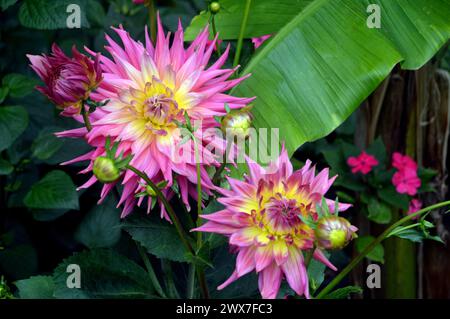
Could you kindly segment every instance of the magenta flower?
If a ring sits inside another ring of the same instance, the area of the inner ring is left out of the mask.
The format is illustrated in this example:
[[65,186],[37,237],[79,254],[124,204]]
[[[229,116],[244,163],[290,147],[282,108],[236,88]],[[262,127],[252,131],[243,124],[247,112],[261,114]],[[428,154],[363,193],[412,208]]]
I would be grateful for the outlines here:
[[[315,238],[314,230],[302,221],[301,217],[308,218],[317,221],[316,205],[320,204],[323,196],[331,186],[336,177],[329,179],[327,169],[322,170],[319,174],[315,176],[315,168],[311,166],[311,162],[307,161],[303,168],[294,172],[286,150],[283,149],[280,157],[266,170],[251,160],[248,160],[250,174],[245,181],[228,178],[231,189],[219,189],[224,196],[217,200],[225,206],[223,210],[210,214],[200,216],[209,221],[195,230],[222,234],[228,236],[230,245],[238,251],[235,269],[230,278],[217,288],[222,289],[242,276],[254,270],[259,274],[259,289],[263,298],[276,298],[282,279],[285,278],[290,286],[297,294],[309,297],[308,278],[302,251],[313,249]],[[313,256],[332,269],[337,270],[326,258],[320,249],[315,249]],[[330,210],[334,212],[335,202],[331,200],[326,200]],[[350,204],[339,204],[338,209],[342,211],[348,208]]]
[[42,55],[27,55],[31,63],[33,69],[46,84],[36,88],[44,94],[54,103],[60,108],[64,110],[63,115],[71,116],[79,113],[81,109],[81,102],[89,97],[90,92],[97,87],[102,80],[102,73],[99,62],[99,55],[95,55],[94,61],[77,51],[75,47],[72,48],[73,58],[68,57],[55,43],[52,47],[52,52],[50,56]]
[[[220,46],[223,42],[223,40],[217,39],[217,40],[214,47],[214,51],[217,51],[218,50],[218,46]],[[208,40],[207,42],[207,46],[211,45],[212,44],[214,40]]]
[[[196,186],[197,180],[193,140],[183,143],[183,150],[188,156],[183,156],[183,160],[179,159],[178,148],[184,137],[177,123],[185,123],[185,114],[194,125],[197,120],[202,126],[194,133],[198,141],[201,157],[201,180],[203,191],[209,195],[214,187],[205,166],[219,166],[218,158],[225,149],[225,142],[222,138],[214,147],[219,154],[213,154],[206,146],[211,143],[210,137],[199,133],[207,129],[221,126],[213,117],[226,115],[225,103],[232,109],[241,109],[254,99],[234,97],[225,93],[249,76],[228,80],[236,69],[221,69],[227,58],[229,46],[216,62],[208,64],[217,38],[208,46],[208,28],[203,30],[187,49],[184,48],[183,30],[180,23],[172,41],[169,35],[165,35],[158,16],[158,31],[156,45],[153,47],[146,30],[145,45],[132,39],[123,28],[115,29],[123,44],[123,48],[107,35],[106,39],[109,44],[106,48],[111,53],[112,59],[102,56],[99,61],[104,75],[104,80],[96,91],[90,96],[97,101],[108,101],[108,103],[91,114],[92,129],[89,133],[83,128],[60,133],[59,136],[84,138],[96,149],[67,163],[90,160],[90,165],[81,173],[91,173],[94,159],[105,154],[104,144],[107,137],[111,137],[111,143],[119,142],[117,153],[123,152],[123,156],[134,155],[130,164],[147,174],[156,184],[167,181],[163,190],[164,195],[170,199],[174,194],[172,186],[176,186],[184,203],[189,207],[189,197],[197,198]],[[133,209],[136,203],[135,195],[146,190],[146,184],[130,170],[123,174],[121,181],[124,188],[118,205],[124,204],[122,216],[128,215]],[[101,194],[102,201],[113,187],[114,183],[104,184]],[[87,188],[97,181],[96,176],[92,176],[81,188]],[[148,211],[152,205],[152,197],[147,196]],[[168,219],[163,204],[160,213]],[[140,197],[137,204],[141,205],[145,197]]]
[[416,162],[410,157],[406,155],[403,155],[398,152],[395,152],[392,157],[392,166],[398,169],[399,170],[408,169],[416,171],[418,167]]
[[264,42],[272,36],[272,35],[268,34],[270,35],[264,35],[260,37],[258,37],[252,38],[252,42],[254,45],[255,49],[256,49],[261,46]]
[[392,182],[395,187],[397,192],[403,194],[407,194],[413,196],[417,194],[417,190],[421,185],[421,181],[418,177],[416,171],[409,169],[405,169],[396,172],[392,178]]
[[361,154],[356,157],[350,157],[347,159],[347,163],[351,168],[352,173],[356,174],[354,173],[360,172],[365,175],[366,174],[367,174],[371,171],[373,167],[378,165],[379,163],[377,159],[372,155],[368,154],[367,153],[363,151]]
[[[410,202],[407,214],[409,215],[414,213],[418,211],[422,208],[422,201],[420,199],[414,198],[416,199],[412,199]],[[418,217],[418,216],[414,218],[417,219]]]

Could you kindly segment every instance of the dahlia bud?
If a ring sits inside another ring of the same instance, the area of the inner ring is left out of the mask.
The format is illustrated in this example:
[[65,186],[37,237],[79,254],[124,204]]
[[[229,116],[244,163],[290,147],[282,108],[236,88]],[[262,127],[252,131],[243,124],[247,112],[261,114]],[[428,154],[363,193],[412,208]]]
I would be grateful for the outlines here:
[[252,123],[252,114],[248,110],[243,109],[239,110],[233,110],[228,113],[222,120],[221,125],[222,130],[224,134],[230,133],[239,137],[246,138],[249,136]]
[[220,10],[221,7],[220,6],[219,2],[215,1],[214,1],[210,3],[210,12],[213,14],[217,14]]
[[318,220],[317,225],[315,232],[318,247],[326,249],[341,249],[345,247],[351,240],[357,237],[356,233],[357,229],[355,226],[353,226],[344,218],[336,216],[324,216]]
[[72,116],[80,113],[82,101],[87,99],[92,91],[98,86],[102,79],[102,74],[99,61],[99,55],[96,56],[94,61],[82,54],[74,47],[72,49],[73,58],[68,57],[55,43],[52,47],[52,52],[49,56],[45,55],[40,56],[36,55],[27,55],[31,63],[33,69],[44,82],[45,86],[36,88],[49,98],[59,108],[64,109],[61,115]]
[[120,169],[116,165],[115,160],[104,156],[100,156],[95,159],[93,166],[93,172],[96,177],[100,182],[105,183],[110,183],[116,181],[120,176]]

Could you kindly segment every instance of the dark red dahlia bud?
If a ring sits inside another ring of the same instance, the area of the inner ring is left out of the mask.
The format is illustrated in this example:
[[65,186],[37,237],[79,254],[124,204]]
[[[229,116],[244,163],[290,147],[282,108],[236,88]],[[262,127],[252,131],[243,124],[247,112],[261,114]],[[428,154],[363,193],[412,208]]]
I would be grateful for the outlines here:
[[100,156],[95,159],[93,166],[93,172],[96,177],[100,182],[105,183],[111,183],[117,180],[120,176],[120,169],[116,165],[115,160],[104,156]]
[[54,43],[52,47],[52,52],[49,56],[45,55],[27,55],[31,63],[33,69],[44,82],[46,86],[37,87],[37,89],[47,96],[52,102],[56,104],[59,108],[64,109],[63,115],[74,115],[80,112],[82,101],[87,99],[92,91],[99,85],[102,79],[102,73],[99,61],[99,54],[93,60],[82,54],[73,46],[72,51],[73,57],[69,57]]
[[317,242],[317,247],[325,249],[341,249],[345,247],[351,240],[357,237],[356,233],[357,229],[356,227],[351,225],[348,220],[344,218],[336,216],[324,216],[319,219],[317,223],[317,227],[315,231],[316,238]]

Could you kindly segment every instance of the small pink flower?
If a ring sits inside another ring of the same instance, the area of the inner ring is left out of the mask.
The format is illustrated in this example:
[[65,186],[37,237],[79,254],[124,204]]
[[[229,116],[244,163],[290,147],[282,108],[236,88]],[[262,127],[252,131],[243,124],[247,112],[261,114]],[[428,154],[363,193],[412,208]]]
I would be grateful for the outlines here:
[[145,2],[145,0],[133,0],[133,3],[136,4],[144,4]]
[[398,170],[409,169],[414,170],[416,171],[418,167],[416,162],[410,157],[406,155],[403,155],[398,152],[395,152],[392,157],[392,166],[398,169]]
[[398,171],[393,175],[392,180],[393,185],[395,186],[398,193],[405,194],[412,196],[416,195],[418,189],[421,185],[421,182],[417,175],[417,171],[410,169],[404,169]]
[[350,157],[347,159],[347,163],[351,168],[352,173],[356,174],[354,173],[360,172],[365,175],[369,173],[372,169],[372,167],[377,166],[379,163],[377,159],[373,156],[363,151],[359,156],[355,157]]
[[[420,199],[415,198],[410,201],[409,208],[407,214],[410,215],[418,211],[422,208],[422,201],[421,203]],[[418,217],[418,216],[414,218],[415,219],[419,218]]]
[[252,42],[254,45],[255,49],[256,49],[264,43],[267,39],[271,37],[270,33],[269,35],[264,35],[260,37],[252,38]]
[[97,54],[94,61],[77,51],[75,47],[72,48],[73,57],[69,57],[55,44],[53,43],[51,55],[27,55],[33,69],[44,82],[45,86],[36,87],[38,90],[44,94],[55,104],[64,111],[61,115],[71,116],[79,113],[81,108],[81,101],[88,98],[91,91],[97,87],[102,80],[102,73],[99,61],[101,55]]

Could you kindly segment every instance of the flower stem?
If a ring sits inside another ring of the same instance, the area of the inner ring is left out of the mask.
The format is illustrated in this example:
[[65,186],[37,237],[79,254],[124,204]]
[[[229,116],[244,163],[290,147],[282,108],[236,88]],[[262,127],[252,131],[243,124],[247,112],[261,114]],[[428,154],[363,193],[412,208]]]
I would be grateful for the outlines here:
[[[197,221],[197,227],[201,226],[200,225],[200,216],[202,213],[202,196],[201,175],[200,159],[199,155],[198,142],[195,136],[192,133],[192,137],[194,145],[195,160],[196,164],[197,186],[197,212],[198,216]],[[200,250],[200,248],[202,244],[202,232],[198,232],[197,237],[197,246]]]
[[92,126],[90,122],[89,115],[85,108],[85,101],[82,101],[81,108],[81,112],[83,119],[85,125],[88,131],[90,131],[92,130]]
[[[130,170],[140,177],[152,188],[156,195],[163,204],[168,214],[176,229],[183,244],[188,251],[190,253],[194,256],[197,255],[195,251],[189,240],[189,238],[182,226],[181,223],[172,207],[164,195],[161,191],[151,180],[147,175],[147,174],[143,172],[129,164],[125,168]],[[197,269],[197,274],[201,289],[204,297],[209,299],[209,294],[204,273],[201,269]]]
[[325,287],[320,292],[316,297],[316,299],[320,299],[326,296],[357,264],[379,244],[386,238],[388,237],[395,228],[426,212],[446,206],[450,205],[450,201],[446,201],[439,203],[435,204],[422,209],[414,213],[404,217],[400,219],[389,227],[380,235],[376,238],[357,256]]
[[196,272],[194,263],[193,265],[192,263],[190,266],[189,264],[189,269],[187,285],[187,291],[186,296],[187,294],[187,299],[193,299],[194,297],[195,278],[195,272]]
[[133,166],[129,164],[126,167],[126,169],[130,170],[140,177],[152,188],[156,195],[163,204],[181,239],[183,244],[190,253],[194,255],[195,251],[192,246],[185,231],[183,229],[181,223],[172,207],[164,195],[161,191],[151,180],[146,174]]
[[251,4],[251,0],[246,0],[246,4],[245,6],[243,18],[241,24],[240,31],[238,39],[236,51],[233,63],[233,67],[235,67],[239,64],[240,56],[242,48],[244,36],[245,31],[249,14]]
[[156,22],[155,5],[154,0],[146,0],[145,5],[147,7],[148,11],[150,28],[150,35],[153,45],[155,45],[156,41]]
[[[215,36],[216,38],[217,32],[215,21],[215,16],[213,13],[211,16],[211,23],[210,21],[212,28],[214,38]],[[221,56],[221,50],[219,42],[218,44],[219,39],[218,38],[216,44],[217,52],[218,56]]]
[[139,253],[142,259],[147,270],[147,272],[149,276],[154,288],[159,295],[163,298],[167,298],[167,297],[162,288],[157,278],[153,268],[146,252],[140,244],[141,243],[135,242]]

